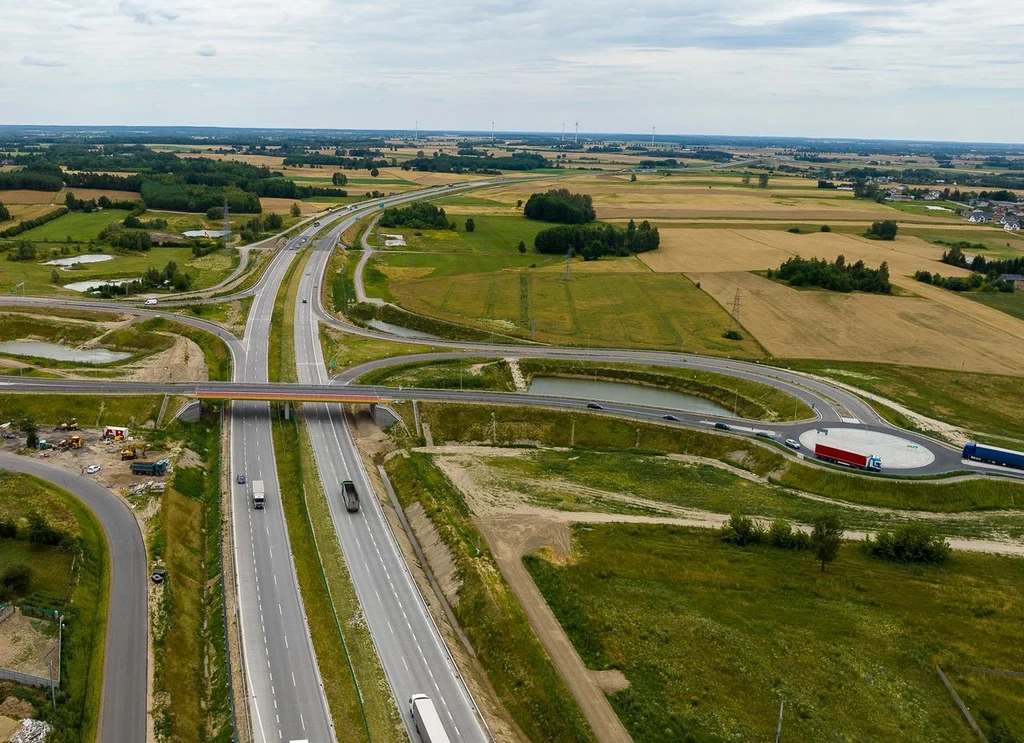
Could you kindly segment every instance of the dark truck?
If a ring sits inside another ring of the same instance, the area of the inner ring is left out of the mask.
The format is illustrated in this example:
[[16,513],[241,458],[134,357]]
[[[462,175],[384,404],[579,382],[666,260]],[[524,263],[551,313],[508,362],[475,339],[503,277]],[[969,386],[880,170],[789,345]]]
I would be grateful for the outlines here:
[[162,459],[155,462],[133,462],[130,466],[130,470],[133,475],[154,476],[161,476],[166,474],[170,465],[169,459]]
[[342,483],[343,492],[346,508],[348,512],[357,512],[359,509],[359,496],[354,484],[351,480],[347,480]]

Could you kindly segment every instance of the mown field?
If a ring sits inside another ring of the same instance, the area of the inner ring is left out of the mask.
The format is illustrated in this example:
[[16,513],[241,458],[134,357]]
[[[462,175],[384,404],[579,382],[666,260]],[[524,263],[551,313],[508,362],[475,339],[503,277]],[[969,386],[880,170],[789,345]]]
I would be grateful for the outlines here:
[[[552,225],[544,222],[529,220],[521,216],[474,214],[469,216],[450,214],[449,219],[457,224],[457,230],[420,230],[408,228],[378,227],[370,237],[370,243],[374,244],[379,233],[382,250],[406,251],[410,250],[445,253],[466,253],[484,255],[517,255],[517,247],[521,241],[525,243],[533,260],[539,257],[533,250],[533,242],[537,232]],[[388,248],[384,246],[385,234],[403,235],[407,247]],[[467,218],[472,218],[476,226],[471,233],[464,229]]]
[[127,210],[105,209],[87,213],[79,212],[66,214],[52,221],[18,235],[17,240],[25,240],[33,242],[70,242],[87,243],[97,238],[104,228],[113,223],[122,221],[131,213]]
[[[1020,668],[1019,648],[1024,641],[1024,596],[1014,588],[1024,579],[1024,560],[958,553],[944,566],[923,568],[890,564],[865,556],[857,544],[845,544],[834,564],[823,574],[811,555],[768,547],[740,548],[721,542],[713,532],[661,526],[589,525],[574,528],[574,553],[553,563],[540,556],[526,558],[527,567],[589,668],[622,670],[631,686],[609,698],[636,742],[677,741],[771,740],[774,735],[780,700],[785,702],[783,740],[833,740],[970,741],[974,739],[933,670],[935,663]],[[974,713],[1006,727],[1014,737],[1024,733],[1024,685],[1004,691],[1016,702],[1012,707],[999,700],[990,706],[984,688],[975,697]]]

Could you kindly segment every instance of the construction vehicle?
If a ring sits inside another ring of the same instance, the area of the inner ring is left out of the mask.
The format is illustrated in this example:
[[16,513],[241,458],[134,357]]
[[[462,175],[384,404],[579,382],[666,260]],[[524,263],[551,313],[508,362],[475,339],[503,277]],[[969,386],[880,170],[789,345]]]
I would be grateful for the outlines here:
[[54,429],[55,430],[66,431],[81,430],[76,418],[71,418],[66,420],[61,421]]
[[138,450],[134,444],[130,444],[121,450],[121,460],[134,460],[138,455]]
[[146,475],[161,476],[166,474],[170,466],[170,460],[165,458],[155,462],[133,462],[130,466],[130,470],[133,475]]
[[72,436],[59,442],[58,447],[64,449],[71,449],[75,450],[80,449],[84,446],[84,436],[77,434],[73,434]]
[[352,481],[344,480],[342,485],[346,506],[347,512],[357,512],[359,509],[359,496],[354,484]]
[[44,439],[39,439],[36,446],[37,450],[46,450],[53,449],[53,444]]

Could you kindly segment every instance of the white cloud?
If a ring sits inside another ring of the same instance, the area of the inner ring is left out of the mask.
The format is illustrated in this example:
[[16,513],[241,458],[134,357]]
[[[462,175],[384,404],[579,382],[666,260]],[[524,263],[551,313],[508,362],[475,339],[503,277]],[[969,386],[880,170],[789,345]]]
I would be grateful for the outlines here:
[[48,57],[30,54],[26,54],[21,59],[21,64],[25,66],[48,67],[67,67],[68,63],[53,57]]
[[[78,0],[34,0],[4,9],[4,43],[0,51],[8,99],[19,101],[15,119],[66,123],[69,99],[82,123],[109,122],[109,110],[132,110],[140,123],[324,127],[404,127],[419,119],[421,128],[489,128],[491,119],[504,129],[553,130],[579,117],[582,130],[665,132],[1019,140],[1024,100],[1018,93],[1024,74],[1024,47],[1017,42],[1024,28],[1001,0],[750,0],[638,0],[627,7],[618,0],[588,0],[584,9],[574,0],[316,0]],[[40,87],[38,65],[71,58],[97,82],[88,96],[63,77]],[[198,79],[217,89],[225,102],[196,122],[193,105],[203,93],[190,85]],[[133,90],[144,83],[151,94],[141,101]],[[40,52],[42,45],[61,52],[58,60]]]

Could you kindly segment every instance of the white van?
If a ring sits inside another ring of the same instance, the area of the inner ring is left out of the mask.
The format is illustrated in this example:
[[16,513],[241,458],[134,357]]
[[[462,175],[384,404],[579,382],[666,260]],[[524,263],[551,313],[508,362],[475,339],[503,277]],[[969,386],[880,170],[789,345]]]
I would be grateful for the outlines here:
[[156,305],[158,302],[158,300],[154,298],[150,298],[152,299],[147,299],[144,304],[147,305]]

